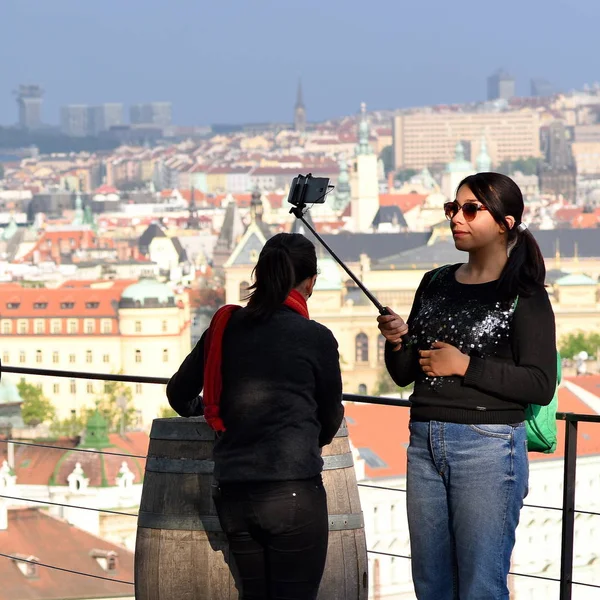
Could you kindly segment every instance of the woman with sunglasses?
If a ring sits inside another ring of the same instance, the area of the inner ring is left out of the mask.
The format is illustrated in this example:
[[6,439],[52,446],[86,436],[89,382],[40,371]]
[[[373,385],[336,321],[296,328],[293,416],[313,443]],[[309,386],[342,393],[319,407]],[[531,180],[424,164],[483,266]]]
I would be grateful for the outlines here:
[[400,387],[413,383],[407,477],[407,504],[414,585],[418,600],[509,599],[507,580],[520,510],[528,490],[528,465],[525,411],[527,404],[549,405],[556,386],[556,352],[554,315],[544,286],[545,267],[540,248],[522,220],[524,205],[520,188],[508,177],[495,173],[481,173],[465,178],[458,187],[456,199],[445,204],[444,211],[451,228],[456,248],[469,254],[467,263],[444,266],[425,275],[418,289],[407,324],[394,312],[378,318],[380,331],[386,338],[386,364],[391,377]]

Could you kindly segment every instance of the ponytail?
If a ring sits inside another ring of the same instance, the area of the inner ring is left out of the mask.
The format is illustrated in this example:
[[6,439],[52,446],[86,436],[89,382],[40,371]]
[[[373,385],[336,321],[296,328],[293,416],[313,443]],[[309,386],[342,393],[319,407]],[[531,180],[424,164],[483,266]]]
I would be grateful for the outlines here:
[[269,239],[263,248],[253,272],[254,283],[249,288],[250,293],[248,297],[247,311],[250,316],[256,319],[266,319],[283,304],[293,288],[309,277],[313,277],[317,272],[317,264],[315,248],[313,244],[301,234],[292,234],[280,233]]
[[514,298],[518,295],[525,296],[530,296],[537,290],[544,287],[546,274],[544,258],[538,244],[530,230],[525,227],[522,231],[516,225],[509,233],[509,256],[498,283],[499,290],[508,298]]

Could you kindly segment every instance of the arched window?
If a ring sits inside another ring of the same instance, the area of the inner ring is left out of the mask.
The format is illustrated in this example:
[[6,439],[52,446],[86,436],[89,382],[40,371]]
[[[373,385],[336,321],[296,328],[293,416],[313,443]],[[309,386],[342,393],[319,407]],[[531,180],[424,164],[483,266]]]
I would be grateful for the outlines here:
[[377,356],[378,363],[383,363],[385,359],[385,343],[386,341],[383,335],[380,334],[378,337]]
[[367,388],[366,384],[362,383],[358,385],[358,394],[361,395],[367,395]]
[[369,356],[368,339],[367,335],[363,333],[359,333],[355,339],[355,358],[356,362],[365,363],[369,361]]
[[239,301],[245,301],[246,298],[248,294],[248,290],[249,284],[247,281],[242,281],[239,286]]

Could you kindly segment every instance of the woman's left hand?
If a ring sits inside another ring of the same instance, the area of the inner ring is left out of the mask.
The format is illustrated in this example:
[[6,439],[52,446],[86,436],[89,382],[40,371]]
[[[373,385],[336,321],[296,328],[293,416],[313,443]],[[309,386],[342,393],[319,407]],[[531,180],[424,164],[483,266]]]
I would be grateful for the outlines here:
[[457,376],[464,376],[468,368],[470,361],[470,357],[462,352],[456,347],[446,343],[436,341],[432,346],[432,350],[421,350],[419,363],[423,371],[427,376],[434,377]]

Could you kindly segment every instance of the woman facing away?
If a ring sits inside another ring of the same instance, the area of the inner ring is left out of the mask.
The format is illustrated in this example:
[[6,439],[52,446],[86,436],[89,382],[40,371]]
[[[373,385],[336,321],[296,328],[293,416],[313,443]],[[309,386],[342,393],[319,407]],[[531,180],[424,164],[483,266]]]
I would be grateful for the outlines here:
[[[328,542],[328,521],[326,496],[321,477],[322,467],[321,448],[332,441],[343,419],[342,388],[337,342],[327,328],[310,319],[306,301],[311,296],[317,277],[317,261],[314,245],[301,234],[278,234],[267,241],[258,259],[247,307],[225,306],[216,313],[209,328],[167,385],[167,396],[172,407],[182,416],[204,415],[208,423],[218,432],[214,448],[216,491],[214,498],[221,526],[226,534],[240,575],[242,588],[240,598],[244,600],[311,600],[316,598],[324,569]],[[204,388],[203,404],[197,397]]]
[[507,579],[519,516],[527,492],[529,473],[524,409],[528,404],[549,405],[556,387],[556,351],[554,315],[544,285],[546,267],[535,239],[522,222],[524,206],[521,191],[511,179],[498,173],[481,173],[465,178],[458,187],[456,199],[443,207],[450,224],[456,248],[468,253],[468,263],[447,266],[425,274],[417,291],[407,324],[396,313],[378,318],[380,330],[386,339],[386,365],[393,380],[401,387],[413,383],[407,477],[407,505],[414,585],[418,600],[497,600],[509,598]]

